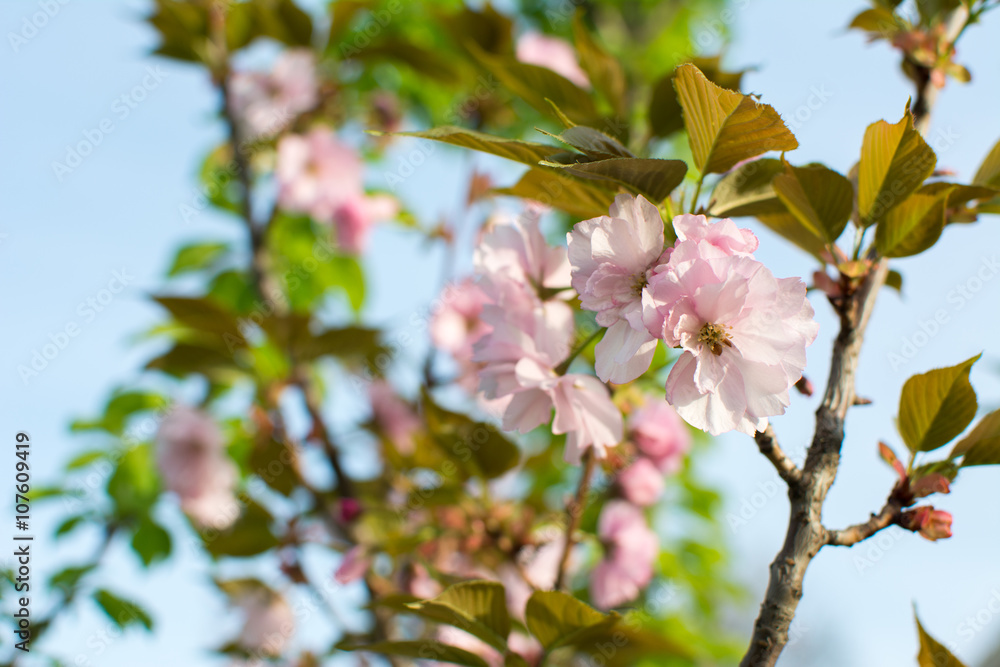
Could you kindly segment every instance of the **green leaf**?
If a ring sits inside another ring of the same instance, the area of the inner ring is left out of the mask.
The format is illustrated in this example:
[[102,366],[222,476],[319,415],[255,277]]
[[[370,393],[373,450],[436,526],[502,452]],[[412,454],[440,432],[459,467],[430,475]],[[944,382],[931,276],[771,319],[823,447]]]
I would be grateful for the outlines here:
[[459,628],[473,635],[502,652],[507,650],[507,639],[511,624],[507,610],[504,586],[500,583],[488,581],[469,581],[452,585],[432,600],[406,605],[424,617]]
[[422,660],[429,660],[464,665],[468,667],[488,667],[487,663],[480,657],[463,649],[447,645],[437,641],[427,640],[395,641],[376,642],[369,644],[358,644],[347,641],[340,642],[335,646],[340,651],[362,651],[399,656]]
[[73,566],[64,568],[53,575],[49,580],[49,587],[53,589],[57,589],[63,592],[63,594],[68,594],[78,587],[80,580],[89,573],[95,570],[97,564],[90,564],[82,566]]
[[788,151],[798,147],[798,142],[772,107],[758,102],[752,97],[724,89],[712,83],[694,65],[684,64],[677,68],[674,83],[684,115],[684,121],[695,163],[702,174],[725,172],[741,161],[772,150]]
[[717,182],[708,205],[709,214],[716,217],[737,217],[787,213],[787,210],[778,198],[772,184],[774,177],[786,171],[783,163],[780,159],[764,158],[746,163],[726,174]]
[[617,189],[608,188],[606,182],[593,180],[585,182],[548,168],[538,168],[527,171],[515,185],[507,188],[498,188],[493,190],[493,194],[513,196],[537,201],[582,218],[589,218],[607,214],[610,205],[614,199]]
[[573,20],[574,43],[579,57],[580,64],[593,85],[608,101],[619,117],[626,117],[625,97],[626,93],[626,78],[621,64],[602,47],[598,44],[584,24],[583,10],[578,8]]
[[634,193],[643,195],[653,203],[658,205],[682,182],[688,168],[684,161],[646,158],[615,158],[575,164],[563,165],[547,162],[541,164],[559,168],[578,176],[596,178],[611,181],[624,186]]
[[153,620],[146,611],[134,603],[124,599],[104,589],[98,589],[93,594],[93,599],[104,612],[118,627],[125,629],[131,625],[140,624],[148,631],[152,631],[153,625]]
[[310,46],[313,29],[312,21],[309,15],[296,5],[293,0],[255,0],[256,18],[257,27],[261,34],[272,38],[290,46]]
[[492,53],[505,53],[511,50],[513,23],[510,18],[496,10],[490,3],[486,3],[480,12],[464,5],[459,11],[452,14],[442,14],[438,19],[442,26],[446,28],[456,42],[463,44],[471,41],[483,50]]
[[99,460],[107,458],[107,452],[103,450],[91,450],[80,454],[72,458],[66,465],[66,470],[75,470],[84,468]]
[[209,530],[202,531],[201,536],[207,550],[215,558],[224,556],[245,557],[260,554],[278,545],[279,541],[270,530],[272,516],[264,507],[251,500],[234,524],[223,531]]
[[898,17],[889,9],[878,7],[865,10],[855,16],[848,27],[878,34],[884,38],[889,38],[904,28]]
[[902,257],[915,255],[933,246],[940,237],[945,224],[946,207],[948,195],[944,192],[936,195],[913,194],[901,204],[890,210],[876,228],[876,247],[885,257]]
[[132,548],[146,567],[157,561],[166,559],[171,553],[172,544],[170,535],[164,528],[148,517],[143,517],[140,521],[131,541]]
[[288,444],[271,437],[259,437],[250,456],[250,469],[255,473],[271,488],[287,497],[298,486],[300,479],[297,470],[297,461],[296,452]]
[[915,615],[919,638],[919,651],[917,657],[919,667],[966,667],[951,652],[927,633],[920,622],[919,618]]
[[1000,409],[988,414],[963,438],[955,446],[949,456],[953,459],[965,455],[961,465],[963,467],[1000,464]]
[[[198,374],[215,381],[221,382],[238,379],[244,375],[232,355],[220,351],[216,349],[188,343],[178,342],[166,352],[148,362],[145,368],[161,371],[171,376],[180,378]],[[222,339],[231,342],[234,350],[238,347],[243,347],[247,344],[241,335],[235,334]]]
[[823,261],[826,253],[826,245],[814,234],[805,227],[793,214],[786,212],[767,214],[758,214],[758,219],[766,226],[776,233]]
[[587,125],[593,125],[600,121],[600,116],[589,93],[561,75],[545,67],[520,62],[511,56],[500,56],[488,54],[472,44],[467,44],[470,50],[479,62],[488,70],[511,92],[542,113],[550,115],[553,111],[549,99],[575,123]]
[[777,196],[795,218],[824,245],[835,242],[845,229],[853,208],[854,191],[850,181],[839,173],[822,166],[793,167],[786,163],[786,172],[776,175],[772,184]]
[[[564,150],[559,147],[498,137],[475,131],[453,126],[445,126],[423,131],[394,133],[394,136],[407,136],[434,140],[502,157],[531,166],[537,165],[541,161]],[[382,133],[372,133],[378,135]]]
[[859,166],[858,189],[858,208],[861,224],[866,227],[882,220],[892,208],[899,205],[932,174],[936,164],[936,156],[920,134],[914,127],[912,115],[908,106],[901,120],[896,125],[881,120],[868,126],[864,135]]
[[903,277],[898,271],[893,269],[888,272],[885,284],[887,286],[895,289],[902,295]]
[[576,125],[566,129],[559,135],[552,135],[546,132],[539,130],[580,151],[592,159],[598,160],[621,157],[637,157],[617,140],[598,130],[584,125]]
[[516,466],[520,458],[520,452],[516,445],[509,440],[494,426],[490,424],[477,422],[464,415],[448,411],[435,404],[425,391],[423,403],[426,422],[434,441],[444,453],[466,469],[471,464],[474,471],[489,479],[493,479],[502,475]]
[[972,182],[974,185],[985,186],[996,188],[1000,188],[1000,140],[992,148],[977,171]]
[[70,532],[78,526],[82,524],[87,518],[83,515],[74,515],[62,521],[56,529],[54,535],[57,537],[61,536]]
[[[674,85],[675,70],[656,81],[653,87],[648,113],[651,133],[658,137],[665,137],[684,128],[683,114]],[[723,88],[735,91],[739,90],[744,72],[725,72],[720,69],[720,56],[707,58],[695,58],[690,61],[712,82]]]
[[240,337],[240,330],[235,316],[215,303],[204,298],[159,296],[152,299],[170,312],[177,322],[194,330],[221,336],[226,335]]
[[898,428],[905,443],[912,452],[931,451],[942,446],[958,436],[974,418],[977,408],[976,395],[969,381],[972,365],[980,358],[981,354],[952,367],[937,369],[909,378],[903,386],[899,407]]
[[226,255],[229,249],[228,243],[203,243],[183,246],[178,250],[167,276],[174,276],[184,273],[203,270],[210,268]]
[[559,591],[535,591],[528,600],[526,607],[526,623],[529,630],[541,643],[546,652],[550,652],[560,647],[574,644],[588,633],[604,629],[621,619],[617,614],[603,614],[570,595]]
[[107,492],[115,503],[117,516],[123,517],[138,516],[145,516],[159,496],[159,479],[151,447],[145,443],[129,448],[122,456],[114,472],[107,481]]

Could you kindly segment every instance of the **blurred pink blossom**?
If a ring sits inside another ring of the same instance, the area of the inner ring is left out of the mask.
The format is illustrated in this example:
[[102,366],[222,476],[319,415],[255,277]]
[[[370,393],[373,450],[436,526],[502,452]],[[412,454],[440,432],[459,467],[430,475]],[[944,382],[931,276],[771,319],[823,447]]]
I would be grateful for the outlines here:
[[240,513],[234,492],[237,479],[237,469],[226,453],[221,431],[209,415],[187,406],[180,405],[173,408],[160,424],[156,439],[156,448],[158,465],[167,489],[177,494],[182,508],[198,526],[222,529],[232,524]]
[[414,412],[412,407],[401,398],[390,383],[383,380],[375,380],[369,384],[368,389],[369,399],[371,404],[373,421],[378,430],[395,446],[396,450],[405,455],[411,454],[414,450],[413,436],[420,429],[421,421]]
[[237,642],[243,648],[250,652],[271,656],[279,656],[295,632],[295,624],[294,613],[284,597],[268,589],[260,587],[248,591],[238,596],[235,601],[245,614],[245,621]]
[[654,462],[646,458],[638,458],[618,474],[618,484],[625,499],[638,506],[646,507],[655,504],[664,490],[664,473],[659,470]]
[[598,535],[605,545],[605,556],[592,573],[590,589],[591,598],[596,607],[605,609],[616,607],[636,599],[652,579],[654,563],[659,550],[658,539],[648,526],[642,510],[624,500],[612,500],[605,505],[598,520]]
[[364,191],[362,159],[354,149],[339,140],[335,134],[327,128],[317,127],[305,135],[287,135],[280,140],[278,146],[276,174],[278,185],[278,201],[281,207],[291,212],[308,214],[317,221],[335,225],[339,246],[348,252],[359,253],[365,249],[368,232],[375,222],[394,217],[398,211],[398,202],[386,195],[367,196]]
[[691,434],[673,408],[665,401],[661,399],[651,401],[631,415],[629,421],[630,438],[635,444],[640,454],[654,461],[661,472],[667,474],[675,472],[680,468],[681,463],[691,444]]
[[230,87],[232,101],[244,134],[250,137],[270,137],[287,127],[294,117],[315,107],[318,102],[315,59],[310,49],[289,49],[280,55],[269,73],[249,71],[236,72],[231,76]]
[[363,546],[355,545],[343,554],[340,564],[334,574],[334,578],[337,583],[344,585],[351,583],[360,579],[366,574],[371,565],[371,560]]
[[525,33],[517,40],[516,51],[516,57],[521,62],[545,67],[561,75],[580,87],[589,88],[590,84],[589,78],[579,65],[575,51],[572,45],[564,40],[531,31]]

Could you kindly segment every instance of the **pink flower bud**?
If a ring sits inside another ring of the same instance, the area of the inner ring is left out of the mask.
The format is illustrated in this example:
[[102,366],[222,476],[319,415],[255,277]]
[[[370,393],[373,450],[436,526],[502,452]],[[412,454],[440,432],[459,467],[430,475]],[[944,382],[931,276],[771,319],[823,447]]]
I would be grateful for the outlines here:
[[650,459],[640,458],[620,472],[618,479],[618,484],[624,497],[630,502],[639,506],[649,506],[654,504],[658,499],[664,488],[663,474]]
[[906,512],[901,516],[900,525],[909,530],[917,532],[926,539],[932,541],[952,537],[952,515],[946,511],[936,510],[931,506],[922,506]]

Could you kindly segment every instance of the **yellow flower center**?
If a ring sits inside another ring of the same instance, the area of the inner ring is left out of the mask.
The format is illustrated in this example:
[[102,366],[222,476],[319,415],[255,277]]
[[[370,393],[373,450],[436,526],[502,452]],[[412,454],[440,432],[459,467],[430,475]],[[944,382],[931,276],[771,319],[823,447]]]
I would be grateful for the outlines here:
[[718,356],[722,354],[723,346],[732,347],[729,332],[732,327],[713,323],[705,323],[699,333],[698,340],[709,347],[714,355]]

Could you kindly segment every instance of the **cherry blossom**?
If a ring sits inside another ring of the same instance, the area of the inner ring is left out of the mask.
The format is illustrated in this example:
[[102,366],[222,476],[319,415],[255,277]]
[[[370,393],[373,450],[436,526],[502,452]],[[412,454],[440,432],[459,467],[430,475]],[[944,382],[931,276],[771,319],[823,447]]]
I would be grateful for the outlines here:
[[279,204],[288,211],[307,214],[319,222],[330,223],[336,227],[338,245],[349,252],[356,253],[364,250],[369,229],[375,222],[394,217],[398,211],[398,205],[394,199],[386,195],[365,195],[363,181],[363,165],[360,157],[354,149],[341,141],[328,128],[316,127],[306,135],[289,135],[282,138],[278,145],[276,172]]
[[648,369],[656,348],[656,339],[644,325],[642,311],[642,294],[652,269],[659,264],[664,253],[663,222],[656,207],[644,198],[621,194],[615,198],[608,215],[580,222],[567,234],[569,258],[572,269],[572,284],[579,294],[582,308],[597,312],[597,324],[609,328],[595,350],[595,369],[601,380],[621,383],[632,381]]
[[511,282],[539,289],[553,290],[568,289],[571,283],[570,268],[565,247],[547,245],[539,227],[539,222],[542,211],[537,207],[530,207],[516,217],[505,215],[496,216],[489,221],[475,252],[474,261],[477,272],[483,279],[480,285],[488,295],[496,301],[503,284]]
[[371,383],[368,388],[369,399],[372,407],[372,419],[379,432],[393,444],[397,451],[405,455],[411,454],[414,450],[413,435],[421,428],[421,421],[410,406],[398,395],[391,384],[383,380],[376,380]]
[[618,476],[618,485],[624,498],[635,505],[644,507],[654,505],[659,498],[665,487],[664,476],[652,460],[645,458],[637,458],[635,461],[621,471]]
[[295,631],[294,612],[283,596],[263,586],[256,586],[238,594],[234,599],[245,615],[244,624],[236,643],[249,652],[271,656],[279,656]]
[[458,383],[470,390],[475,390],[478,380],[477,376],[478,366],[472,360],[474,344],[492,328],[481,319],[483,307],[491,301],[471,277],[466,279],[445,288],[439,298],[440,305],[433,313],[429,325],[431,340],[435,347],[449,353],[459,365]]
[[635,411],[629,418],[629,438],[636,446],[640,454],[652,460],[663,474],[675,473],[680,468],[681,463],[691,444],[691,435],[685,425],[671,406],[661,399],[652,401]]
[[334,574],[335,581],[340,584],[347,584],[361,579],[367,572],[371,565],[371,560],[363,546],[356,545],[343,554],[340,564]]
[[536,32],[526,32],[517,40],[516,51],[516,57],[521,62],[545,67],[561,75],[581,87],[590,88],[590,83],[589,79],[578,63],[576,53],[571,44],[561,39]]
[[[814,340],[818,330],[803,282],[797,278],[776,279],[763,264],[742,253],[732,255],[731,232],[714,238],[708,229],[703,239],[688,233],[688,238],[676,245],[667,263],[655,270],[643,298],[646,324],[671,346],[680,346],[683,351],[667,379],[667,399],[687,422],[714,435],[735,429],[750,434],[765,427],[769,416],[783,414],[789,403],[788,389],[799,379],[806,364],[805,348]],[[744,250],[753,244],[744,241]]]
[[605,609],[616,607],[636,599],[652,579],[654,563],[659,549],[657,535],[648,527],[645,517],[639,508],[623,500],[612,500],[605,505],[598,520],[598,535],[605,545],[605,557],[592,572],[590,591],[592,601],[597,607]]
[[237,479],[236,467],[226,454],[222,433],[211,417],[188,406],[174,406],[160,425],[156,439],[157,462],[167,489],[177,494],[182,508],[198,526],[220,529],[228,527],[240,515],[234,492]]
[[230,84],[233,105],[244,133],[251,137],[264,137],[273,136],[286,127],[294,117],[315,107],[318,102],[315,59],[310,49],[290,49],[281,53],[269,73],[249,71],[235,72],[232,76]]

